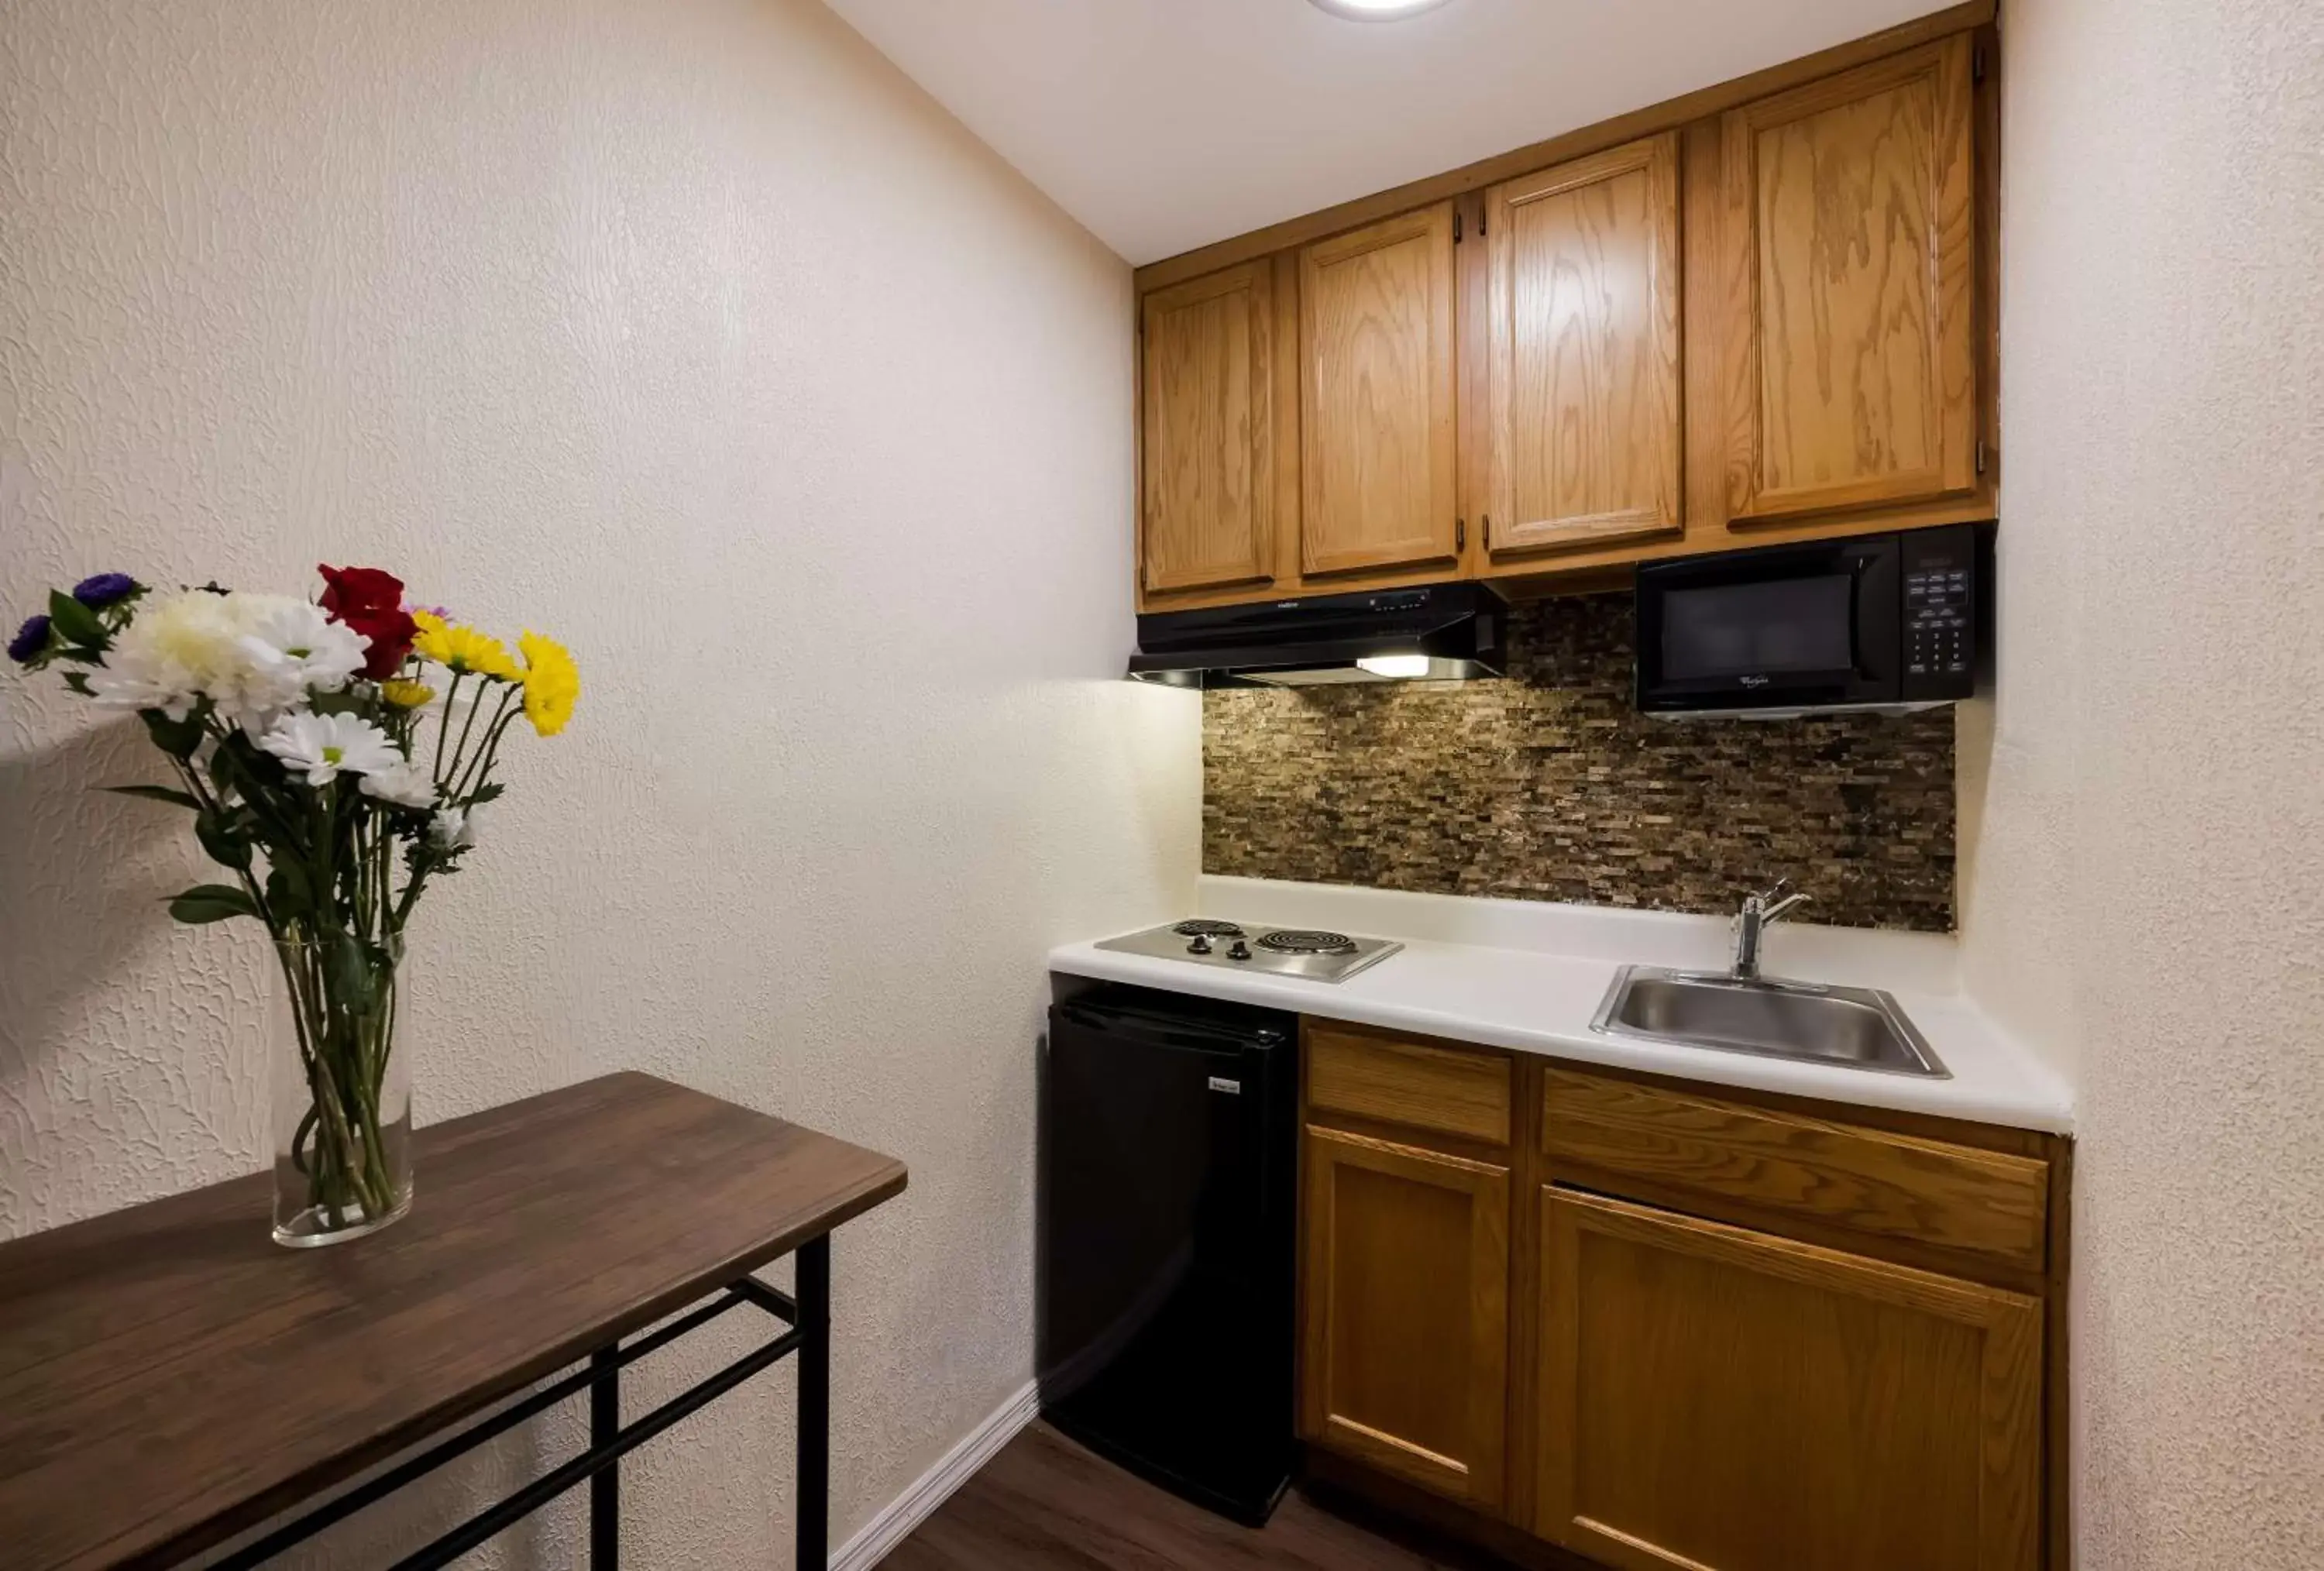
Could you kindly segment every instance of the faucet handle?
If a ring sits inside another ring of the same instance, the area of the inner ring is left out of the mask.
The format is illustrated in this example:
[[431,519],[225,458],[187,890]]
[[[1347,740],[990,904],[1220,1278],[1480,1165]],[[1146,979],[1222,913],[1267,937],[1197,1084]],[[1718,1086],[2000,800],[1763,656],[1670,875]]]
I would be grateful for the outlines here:
[[1772,923],[1800,905],[1810,902],[1812,897],[1805,892],[1794,892],[1762,906],[1760,916],[1764,923]]

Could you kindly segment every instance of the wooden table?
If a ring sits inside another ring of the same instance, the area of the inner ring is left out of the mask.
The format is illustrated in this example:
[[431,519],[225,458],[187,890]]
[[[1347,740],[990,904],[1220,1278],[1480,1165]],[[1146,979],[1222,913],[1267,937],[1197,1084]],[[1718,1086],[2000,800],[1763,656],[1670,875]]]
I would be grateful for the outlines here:
[[[610,1569],[618,1546],[617,1457],[785,1355],[799,1357],[798,1566],[827,1565],[830,1231],[905,1188],[907,1169],[895,1160],[641,1074],[623,1072],[420,1131],[416,1137],[417,1199],[410,1215],[376,1235],[328,1248],[287,1252],[268,1238],[269,1178],[232,1180],[0,1245],[0,1560],[12,1571],[170,1565],[227,1539],[424,1441],[428,1449],[236,1552],[219,1567],[252,1566],[559,1400],[587,1391],[592,1419],[589,1449],[398,1565],[398,1571],[444,1565],[561,1492],[590,1482],[592,1565]],[[715,1376],[622,1427],[618,1370],[710,1319],[740,1307],[768,1312],[788,1329]],[[795,1251],[796,1295],[779,1294],[750,1273]],[[462,1422],[584,1360],[585,1366],[471,1424]],[[692,1312],[641,1337],[633,1335],[693,1304]]]

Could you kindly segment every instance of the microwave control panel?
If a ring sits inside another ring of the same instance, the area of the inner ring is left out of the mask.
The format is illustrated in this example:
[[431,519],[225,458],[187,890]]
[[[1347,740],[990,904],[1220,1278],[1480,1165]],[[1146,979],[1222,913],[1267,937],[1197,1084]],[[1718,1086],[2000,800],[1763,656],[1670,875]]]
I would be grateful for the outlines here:
[[1979,567],[1973,530],[1967,525],[1908,531],[1900,537],[1904,544],[1904,688],[1907,698],[1967,698],[1973,690],[1976,661]]

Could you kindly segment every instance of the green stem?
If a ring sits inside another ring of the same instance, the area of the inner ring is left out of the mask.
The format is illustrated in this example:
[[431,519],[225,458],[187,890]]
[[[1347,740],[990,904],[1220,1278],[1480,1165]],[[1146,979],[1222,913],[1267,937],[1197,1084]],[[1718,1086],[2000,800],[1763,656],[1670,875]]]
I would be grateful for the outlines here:
[[310,1172],[305,1152],[316,1124],[317,1115],[310,1097],[309,1106],[303,1113],[290,1141],[290,1155],[294,1169],[304,1175]]
[[436,743],[434,762],[431,773],[440,786],[443,778],[444,748],[452,706],[464,675],[455,670],[446,691],[443,707],[439,714],[438,732]]
[[512,705],[521,695],[521,688],[512,686],[503,688],[493,717],[487,724],[484,738],[474,755],[466,754],[466,737],[464,733],[461,746],[462,757],[458,774],[447,799],[456,802],[464,800],[480,785],[487,773],[500,735],[503,734],[512,712]]
[[480,677],[478,691],[465,719],[458,741],[453,751],[451,772],[456,778],[463,771],[469,741],[477,714],[483,707],[485,679]]
[[520,695],[513,688],[503,699],[501,707],[488,728],[485,739],[479,749],[473,780],[465,781],[452,799],[458,800],[483,786],[489,778],[491,767],[496,762],[497,749],[506,731],[521,712],[521,707],[512,707],[512,700]]

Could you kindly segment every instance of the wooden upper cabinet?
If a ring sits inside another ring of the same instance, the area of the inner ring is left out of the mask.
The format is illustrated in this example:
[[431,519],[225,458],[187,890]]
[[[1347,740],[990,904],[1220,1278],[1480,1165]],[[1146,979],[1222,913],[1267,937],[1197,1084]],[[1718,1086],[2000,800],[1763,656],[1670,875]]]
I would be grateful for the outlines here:
[[1678,134],[1674,131],[1492,187],[1483,208],[1489,299],[1486,312],[1487,402],[1484,439],[1489,477],[1480,528],[1495,559],[1546,549],[1582,547],[1676,533],[1683,528]]
[[1426,204],[1370,221],[1378,199],[1204,250],[1224,265],[1189,278],[1186,258],[1143,268],[1140,607],[1209,605],[1480,577],[1569,580],[1653,558],[1993,517],[1997,345],[1991,331],[1999,179],[1987,141],[1998,110],[1977,69],[1979,36],[1941,15],[1867,42],[1415,184]]
[[1502,1501],[1508,1362],[1508,1172],[1506,1167],[1311,1125],[1303,1140],[1305,1178],[1301,1433],[1307,1438],[1473,1506],[1494,1508]]
[[1148,594],[1264,585],[1272,578],[1275,546],[1273,403],[1275,365],[1272,268],[1264,259],[1148,294],[1142,309],[1142,584]]
[[2043,1304],[2037,1298],[1562,1188],[1542,1189],[1542,1317],[1536,1531],[1618,1571],[2036,1571],[2041,1551]]
[[1724,245],[1728,249],[1728,508],[1732,522],[1935,499],[1976,486],[1977,368],[1972,321],[1975,270],[1972,41],[1960,34],[1729,111],[1721,123]]
[[1310,245],[1299,256],[1301,346],[1301,567],[1309,575],[1402,569],[1442,562],[1449,569],[1457,556],[1453,320],[1452,206],[1445,202]]

